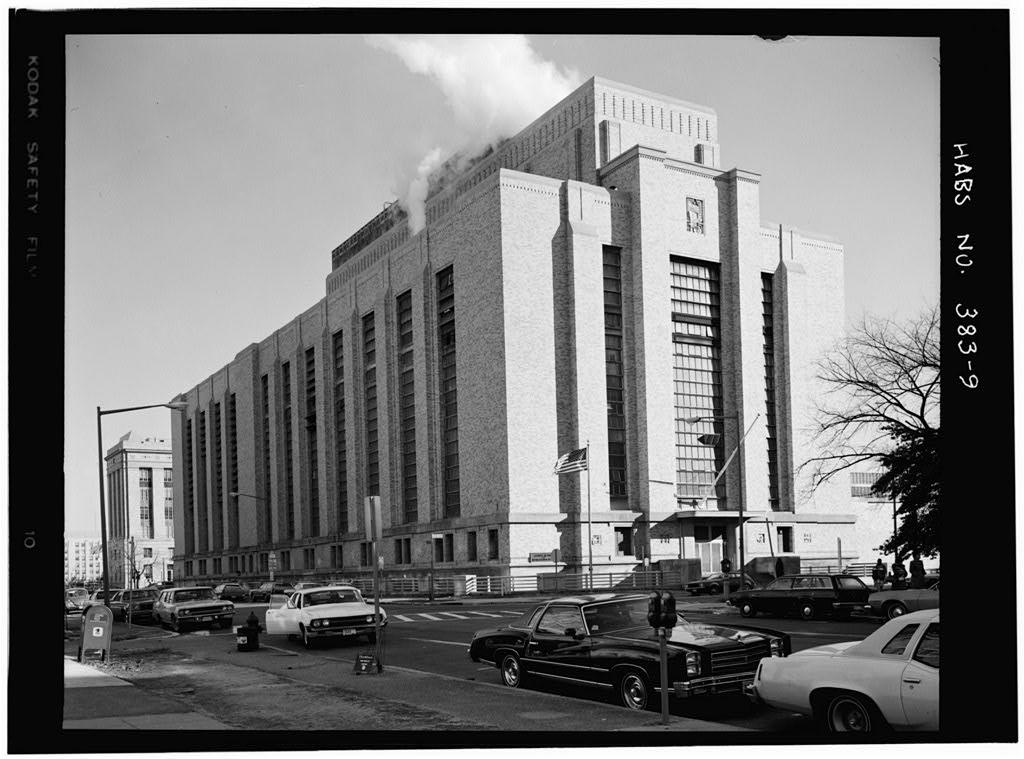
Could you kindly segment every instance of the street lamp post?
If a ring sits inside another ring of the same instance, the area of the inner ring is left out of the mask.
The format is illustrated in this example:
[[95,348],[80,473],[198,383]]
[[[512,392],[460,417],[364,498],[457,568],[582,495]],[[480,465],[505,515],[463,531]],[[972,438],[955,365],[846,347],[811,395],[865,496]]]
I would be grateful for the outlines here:
[[[742,580],[745,569],[744,522],[744,501],[742,489],[742,473],[739,478],[738,519],[739,524],[738,539],[738,551],[740,578],[740,588],[742,589]],[[705,492],[701,505],[702,510],[706,505],[707,499],[717,483],[724,474],[733,459],[742,448],[743,442],[747,436],[752,430],[760,415],[758,413],[740,439],[736,447],[730,455],[723,467]],[[738,416],[694,416],[682,419],[688,424],[695,424],[702,421],[732,420],[738,422]],[[723,583],[728,589],[728,579]]]
[[107,547],[107,534],[104,492],[104,455],[102,433],[102,417],[108,415],[155,408],[164,407],[179,411],[185,410],[189,404],[185,402],[171,402],[104,410],[97,406],[98,461],[99,487],[99,503],[101,523],[101,535],[104,605],[108,605],[110,600],[109,573]]

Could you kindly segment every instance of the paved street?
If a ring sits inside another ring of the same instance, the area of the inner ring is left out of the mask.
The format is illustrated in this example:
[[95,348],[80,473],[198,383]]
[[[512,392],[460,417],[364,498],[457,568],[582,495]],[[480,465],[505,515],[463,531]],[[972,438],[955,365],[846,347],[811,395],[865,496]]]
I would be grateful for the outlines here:
[[[587,689],[533,681],[526,690],[512,691],[500,685],[496,668],[469,660],[466,650],[474,631],[503,625],[533,606],[537,601],[491,599],[459,602],[396,600],[384,604],[390,621],[385,635],[384,676],[357,676],[351,671],[356,654],[373,650],[363,641],[325,643],[309,651],[282,636],[261,636],[262,651],[251,653],[237,652],[233,630],[200,631],[178,635],[154,626],[134,626],[141,638],[115,643],[117,674],[160,698],[184,698],[210,717],[236,727],[302,727],[306,729],[341,729],[338,721],[350,720],[349,728],[412,729],[426,719],[434,729],[651,729],[659,723],[657,711],[639,715],[608,704],[605,694]],[[803,734],[817,730],[809,718],[754,707],[741,697],[718,697],[673,701],[672,712],[675,729],[708,730],[748,729]],[[789,632],[795,650],[845,640],[860,640],[878,627],[878,620],[813,621],[759,617],[749,624]],[[695,620],[740,625],[747,622],[729,607],[703,602],[682,613]],[[253,610],[263,623],[267,604],[238,604],[234,622],[239,626]],[[328,688],[321,703],[313,704],[299,683]],[[337,705],[325,706],[330,694],[353,707],[346,716]],[[77,639],[65,644],[65,654],[75,654]],[[116,625],[115,638],[127,632],[125,625]]]

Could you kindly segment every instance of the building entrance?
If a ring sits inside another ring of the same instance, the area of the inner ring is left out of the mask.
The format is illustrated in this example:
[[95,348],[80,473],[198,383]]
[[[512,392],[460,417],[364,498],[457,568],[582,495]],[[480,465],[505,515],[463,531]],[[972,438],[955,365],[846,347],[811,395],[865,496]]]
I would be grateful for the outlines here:
[[722,558],[727,555],[727,548],[726,527],[719,525],[694,525],[694,535],[698,556],[701,562],[701,570],[702,574],[720,571]]

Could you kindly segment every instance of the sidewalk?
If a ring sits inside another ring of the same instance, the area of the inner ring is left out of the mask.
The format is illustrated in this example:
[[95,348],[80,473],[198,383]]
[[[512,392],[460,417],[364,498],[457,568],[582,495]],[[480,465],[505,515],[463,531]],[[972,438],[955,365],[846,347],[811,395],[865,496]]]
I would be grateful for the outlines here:
[[232,729],[227,725],[197,712],[190,711],[181,704],[148,693],[113,675],[77,661],[72,657],[64,656],[64,675],[63,730],[94,729],[154,729],[217,730]]

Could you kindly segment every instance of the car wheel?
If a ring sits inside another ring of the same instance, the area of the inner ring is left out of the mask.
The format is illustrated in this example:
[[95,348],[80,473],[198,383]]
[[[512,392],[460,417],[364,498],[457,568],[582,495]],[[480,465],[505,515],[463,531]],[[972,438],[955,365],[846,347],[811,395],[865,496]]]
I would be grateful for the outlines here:
[[307,630],[304,626],[300,624],[300,633],[303,646],[307,649],[312,649],[314,644],[314,639],[309,634]]
[[513,653],[508,653],[501,659],[500,668],[501,678],[504,685],[510,688],[519,688],[523,681],[523,673],[519,657]]
[[620,703],[628,709],[639,711],[643,711],[647,708],[649,693],[649,686],[646,676],[637,671],[630,671],[621,677],[618,683],[617,692]]
[[717,584],[713,584],[709,589],[709,593],[713,595],[722,594],[722,586]]
[[885,606],[884,615],[887,619],[891,620],[901,616],[907,613],[907,608],[902,602],[893,602]]
[[815,610],[813,604],[807,600],[800,603],[800,615],[803,619],[808,620],[813,619],[815,615]]
[[746,617],[752,617],[756,615],[756,611],[750,601],[745,601],[740,604],[739,608],[741,616]]
[[180,633],[181,629],[181,625],[176,617],[172,616],[170,625],[172,630]]
[[842,732],[865,733],[876,732],[885,729],[885,723],[874,704],[864,697],[854,693],[843,693],[832,696],[824,711],[825,730],[835,733]]
[[377,636],[375,632],[367,634],[367,640],[370,645],[375,645],[377,641]]
[[221,619],[219,623],[221,629],[225,629],[230,628],[233,620],[230,618],[225,619]]

